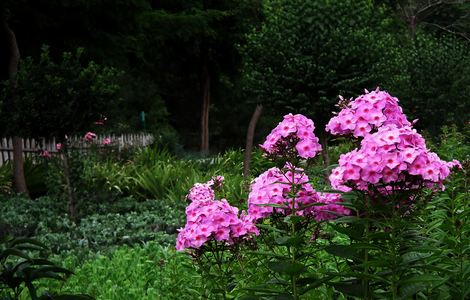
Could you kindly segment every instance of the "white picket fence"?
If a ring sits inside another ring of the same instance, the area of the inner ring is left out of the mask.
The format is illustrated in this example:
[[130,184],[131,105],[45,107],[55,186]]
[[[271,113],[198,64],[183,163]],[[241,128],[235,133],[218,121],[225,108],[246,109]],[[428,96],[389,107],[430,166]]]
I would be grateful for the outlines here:
[[[137,134],[105,135],[98,135],[91,143],[84,140],[83,136],[74,136],[68,138],[68,144],[75,150],[86,153],[92,145],[100,147],[115,147],[120,151],[124,149],[139,147],[144,147],[151,144],[154,140],[154,138],[151,134],[143,133]],[[43,151],[47,151],[51,156],[55,155],[59,152],[56,147],[57,143],[56,138],[48,139],[50,140],[42,139],[24,138],[26,139],[22,139],[23,145],[23,157],[37,157]],[[0,166],[13,159],[13,138],[0,138]],[[104,145],[103,141],[107,138],[111,139],[111,145]]]

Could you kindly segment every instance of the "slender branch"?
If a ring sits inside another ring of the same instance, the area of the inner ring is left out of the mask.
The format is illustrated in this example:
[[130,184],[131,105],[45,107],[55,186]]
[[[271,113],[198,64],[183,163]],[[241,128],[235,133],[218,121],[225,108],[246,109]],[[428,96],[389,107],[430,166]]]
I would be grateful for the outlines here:
[[434,23],[424,22],[421,23],[425,25],[430,25],[438,28],[452,34],[457,35],[462,37],[468,41],[470,41],[470,37],[468,36],[464,33],[459,32],[455,31],[449,29],[448,26],[442,26],[438,24]]

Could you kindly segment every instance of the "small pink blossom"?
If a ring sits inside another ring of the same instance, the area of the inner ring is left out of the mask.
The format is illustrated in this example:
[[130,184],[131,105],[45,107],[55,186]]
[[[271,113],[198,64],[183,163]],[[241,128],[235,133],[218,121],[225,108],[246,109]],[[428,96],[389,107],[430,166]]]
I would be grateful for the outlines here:
[[253,225],[253,220],[249,218],[243,213],[239,216],[237,208],[229,205],[226,199],[219,200],[195,200],[189,204],[186,210],[187,221],[185,227],[180,229],[176,243],[176,250],[181,251],[187,248],[197,249],[201,247],[207,242],[211,240],[218,241],[222,241],[229,244],[233,244],[238,240],[253,235],[259,234],[258,229]]
[[[326,126],[327,131],[334,135],[341,135],[352,134],[356,137],[363,137],[383,126],[388,125],[393,125],[399,128],[412,125],[406,118],[398,104],[398,99],[391,96],[385,91],[381,91],[377,88],[375,91],[367,92],[350,102],[339,112],[337,116],[333,117]],[[339,101],[343,102],[344,100]]]
[[365,136],[361,143],[361,147],[340,156],[339,167],[335,168],[330,176],[330,182],[333,188],[344,191],[350,188],[364,191],[369,190],[369,185],[379,185],[381,190],[388,191],[393,182],[396,191],[397,186],[406,189],[412,189],[423,184],[428,187],[441,187],[445,178],[450,174],[449,166],[458,166],[458,162],[450,163],[443,161],[434,153],[427,149],[423,137],[417,133],[415,129],[406,126],[398,128],[394,125],[387,125],[381,127],[374,133]]
[[41,157],[46,158],[50,158],[51,156],[52,155],[48,152],[50,151],[44,150],[42,150],[39,155]]
[[107,138],[103,139],[103,145],[110,145],[111,144],[111,140],[108,136]]
[[96,134],[92,132],[87,132],[84,137],[85,140],[89,142],[93,141],[96,137]]
[[289,114],[284,116],[284,118],[272,131],[267,137],[264,143],[260,146],[267,154],[278,157],[283,157],[288,153],[292,152],[304,159],[313,158],[317,153],[321,151],[321,146],[318,142],[318,138],[314,134],[315,127],[313,121],[300,114],[293,115]]

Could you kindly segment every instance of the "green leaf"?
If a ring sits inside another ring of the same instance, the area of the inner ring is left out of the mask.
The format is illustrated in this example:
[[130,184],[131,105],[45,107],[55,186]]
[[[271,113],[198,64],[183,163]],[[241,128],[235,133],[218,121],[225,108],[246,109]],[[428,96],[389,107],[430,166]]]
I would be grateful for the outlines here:
[[335,283],[330,283],[334,288],[343,293],[349,295],[357,297],[361,297],[365,294],[364,293],[362,285],[359,281],[347,281],[343,282]]
[[257,292],[269,294],[278,294],[279,292],[279,290],[274,289],[270,288],[266,288],[263,284],[262,286],[258,286],[252,287],[243,288],[243,290]]
[[333,255],[348,259],[362,260],[360,253],[355,249],[351,247],[348,245],[329,245],[324,248],[324,250]]
[[371,221],[370,220],[370,219],[360,217],[352,216],[343,216],[345,217],[341,217],[334,220],[335,223],[347,223],[345,224],[352,223],[364,224]]
[[402,264],[408,264],[412,262],[415,262],[431,256],[433,254],[431,253],[425,253],[413,251],[412,252],[408,252],[404,254],[401,256],[402,260]]
[[27,244],[35,245],[36,246],[42,249],[47,249],[47,247],[42,243],[37,240],[30,238],[17,238],[10,242],[10,247],[14,247],[18,245]]
[[257,227],[260,228],[266,229],[270,231],[281,232],[279,233],[284,233],[287,231],[279,229],[269,225],[265,224],[256,224]]
[[268,268],[273,271],[277,273],[286,274],[291,276],[294,275],[298,275],[303,273],[306,272],[306,266],[298,262],[286,261],[274,261],[276,262],[271,262],[268,264]]
[[300,294],[304,294],[310,290],[317,288],[324,284],[328,282],[336,276],[333,275],[329,275],[319,279],[315,276],[310,277],[306,277],[300,278],[297,284],[307,286],[301,290]]
[[273,299],[278,300],[290,300],[294,299],[294,297],[288,294],[282,294],[278,295],[277,294],[274,298],[273,296]]
[[55,296],[51,299],[53,300],[93,300],[94,298],[88,295],[81,295],[63,294],[65,295],[61,295]]
[[260,256],[275,257],[284,258],[285,256],[273,252],[265,251],[246,251],[247,254],[262,255]]
[[302,236],[292,236],[294,237],[287,236],[283,236],[275,239],[275,243],[278,245],[285,246],[296,246],[300,245],[303,241],[303,240]]
[[362,236],[363,230],[363,226],[362,228],[358,228],[358,226],[342,226],[341,224],[337,224],[330,222],[327,224],[332,227],[333,227],[333,229],[340,233],[345,234],[353,239],[360,239]]
[[405,284],[400,286],[400,298],[403,299],[409,299],[413,296],[417,294],[419,292],[425,289],[426,289],[427,285],[423,283],[408,283],[410,284]]
[[23,252],[17,249],[13,248],[8,248],[1,252],[0,253],[0,261],[1,261],[9,257],[10,256],[15,256],[26,259],[29,259],[29,256]]
[[435,275],[427,274],[422,274],[418,275],[414,275],[408,278],[399,281],[399,284],[402,285],[418,283],[420,283],[432,285],[438,284],[441,282],[446,281],[446,279],[444,279]]
[[242,300],[259,300],[259,297],[258,297],[254,295],[243,295],[245,296],[241,296],[241,297],[237,299]]
[[300,216],[293,215],[289,215],[284,218],[284,222],[287,224],[296,224],[300,222],[305,219],[304,217]]
[[287,209],[289,208],[285,205],[282,205],[270,203],[266,204],[256,204],[256,206],[265,207],[271,207],[276,208]]
[[319,203],[313,203],[305,205],[299,205],[298,209],[301,210],[311,207],[318,206],[322,206],[326,205],[325,203],[321,203],[317,202]]

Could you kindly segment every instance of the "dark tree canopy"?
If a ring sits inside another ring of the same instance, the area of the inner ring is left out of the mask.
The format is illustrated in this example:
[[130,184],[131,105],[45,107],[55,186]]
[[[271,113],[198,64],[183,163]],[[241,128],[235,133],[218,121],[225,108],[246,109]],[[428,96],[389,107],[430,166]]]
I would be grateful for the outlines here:
[[[320,131],[329,118],[339,95],[356,96],[366,88],[384,87],[401,99],[406,114],[426,121],[417,124],[436,133],[443,124],[454,123],[462,127],[468,120],[468,40],[468,1],[433,1],[312,0],[304,1],[271,0],[267,1],[233,0],[158,0],[84,1],[8,0],[1,3],[2,17],[15,33],[24,67],[31,69],[31,61],[40,62],[41,47],[48,44],[51,60],[60,64],[64,52],[76,53],[77,49],[83,47],[82,62],[92,61],[103,68],[116,68],[124,73],[117,83],[121,92],[108,102],[122,99],[109,113],[115,132],[149,130],[158,134],[167,131],[178,134],[186,149],[196,150],[200,144],[201,118],[209,111],[208,125],[212,150],[242,145],[249,118],[256,104],[263,103],[266,109],[260,121],[261,128],[271,118],[276,119],[289,112],[306,114],[314,119]],[[8,49],[0,46],[1,80],[7,79]],[[1,29],[0,40],[3,44],[8,34]],[[27,76],[43,82],[37,73]],[[141,122],[140,113],[145,111],[146,123]],[[55,132],[43,129],[40,134],[51,135]],[[210,79],[209,95],[203,90]],[[204,99],[210,100],[204,110]],[[34,123],[23,119],[23,124]]]

